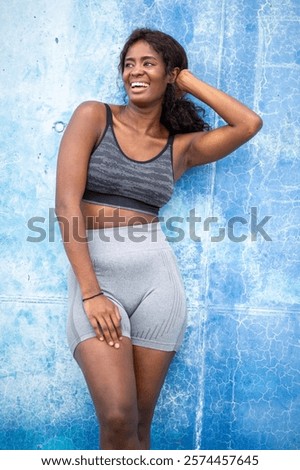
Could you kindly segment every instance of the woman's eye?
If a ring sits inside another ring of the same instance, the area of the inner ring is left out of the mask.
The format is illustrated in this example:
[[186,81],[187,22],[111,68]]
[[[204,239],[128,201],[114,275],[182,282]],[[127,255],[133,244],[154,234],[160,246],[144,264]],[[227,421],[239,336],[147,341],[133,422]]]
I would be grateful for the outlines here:
[[147,62],[143,65],[147,66],[151,66],[154,65],[150,62]]
[[132,64],[130,63],[125,63],[125,67],[128,68],[128,67],[132,67]]

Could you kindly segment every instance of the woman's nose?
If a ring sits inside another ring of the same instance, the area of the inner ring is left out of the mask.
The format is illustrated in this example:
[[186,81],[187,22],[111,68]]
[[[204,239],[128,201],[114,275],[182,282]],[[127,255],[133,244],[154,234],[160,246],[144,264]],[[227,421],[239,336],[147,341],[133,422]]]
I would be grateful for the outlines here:
[[136,64],[131,70],[131,75],[136,76],[143,74],[144,71],[143,70],[142,66],[138,64]]

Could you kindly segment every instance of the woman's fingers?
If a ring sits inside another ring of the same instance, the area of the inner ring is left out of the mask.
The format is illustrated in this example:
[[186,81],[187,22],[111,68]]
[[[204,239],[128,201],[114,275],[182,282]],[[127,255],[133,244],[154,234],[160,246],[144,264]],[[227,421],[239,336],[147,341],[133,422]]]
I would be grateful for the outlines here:
[[97,337],[100,341],[104,341],[104,338],[102,330],[99,323],[97,322],[96,318],[93,318],[89,320],[91,324],[94,329],[95,333]]
[[[100,299],[98,299],[89,305],[88,304],[85,306],[87,310],[88,317],[97,337],[101,341],[106,341],[109,346],[114,347],[118,349],[120,345],[119,342],[122,337],[121,324],[121,316],[118,307],[108,298],[103,297]],[[95,306],[92,311],[90,309],[93,305]],[[94,308],[97,307],[96,312]]]
[[115,348],[119,348],[119,341],[122,335],[121,328],[121,317],[117,306],[114,307],[113,313],[101,318],[105,321],[101,323],[101,328],[103,332],[105,339],[110,346],[114,346]]
[[113,322],[110,317],[106,317],[101,319],[101,323],[100,324],[105,340],[109,346],[115,346],[113,347],[118,348],[120,347],[119,340],[116,329]]
[[115,306],[115,311],[113,317],[112,315],[112,320],[113,322],[117,333],[118,339],[122,339],[121,321],[121,316],[119,312],[119,310],[117,306]]

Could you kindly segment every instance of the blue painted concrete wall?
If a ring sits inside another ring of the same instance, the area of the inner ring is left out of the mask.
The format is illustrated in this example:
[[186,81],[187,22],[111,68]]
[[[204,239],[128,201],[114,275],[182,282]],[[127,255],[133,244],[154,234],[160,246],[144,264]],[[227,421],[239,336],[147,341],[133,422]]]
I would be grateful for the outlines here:
[[[97,449],[97,426],[92,405],[80,372],[70,355],[65,339],[67,262],[53,214],[56,158],[63,127],[78,104],[88,98],[120,103],[122,94],[117,77],[118,54],[125,39],[133,28],[144,25],[161,29],[175,36],[187,48],[191,70],[205,80],[237,97],[258,112],[264,119],[264,129],[249,143],[222,161],[190,170],[177,184],[174,198],[160,215],[182,217],[186,235],[180,242],[172,244],[181,268],[188,295],[189,323],[183,347],[172,365],[156,411],[153,427],[153,448],[159,449],[297,449],[300,443],[299,376],[299,85],[300,41],[299,27],[300,0],[197,0],[109,0],[78,1],[12,0],[1,4],[1,54],[0,169],[1,199],[0,434],[0,449]],[[202,220],[196,224],[196,234],[202,242],[191,239],[187,218],[193,210]],[[40,228],[39,234],[28,226],[33,217],[40,217],[34,224]],[[219,124],[213,113],[208,110],[208,118],[213,125]]]

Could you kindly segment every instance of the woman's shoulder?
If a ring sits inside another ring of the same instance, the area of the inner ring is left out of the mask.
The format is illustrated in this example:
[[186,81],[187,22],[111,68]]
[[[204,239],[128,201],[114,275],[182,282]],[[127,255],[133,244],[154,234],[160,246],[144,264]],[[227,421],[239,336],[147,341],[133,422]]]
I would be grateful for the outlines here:
[[84,119],[89,121],[104,122],[106,121],[107,113],[107,107],[108,105],[114,115],[119,109],[121,105],[115,104],[109,104],[102,102],[94,100],[89,100],[85,101],[78,105],[74,112],[74,114],[77,118]]
[[116,110],[118,109],[122,106],[118,104],[114,104],[106,103],[94,100],[88,100],[79,104],[75,111],[78,110],[81,112],[95,113],[99,112],[103,112],[106,110],[106,106],[109,106],[111,109]]
[[72,120],[74,120],[80,124],[84,127],[88,126],[88,127],[92,126],[96,129],[100,129],[105,127],[107,118],[106,104],[102,102],[94,100],[88,100],[90,101],[85,101],[79,104],[73,113]]
[[102,115],[105,114],[105,104],[101,102],[93,100],[88,100],[90,101],[85,101],[79,104],[76,109],[75,108],[74,114],[87,118],[90,118],[97,117],[97,118]]

